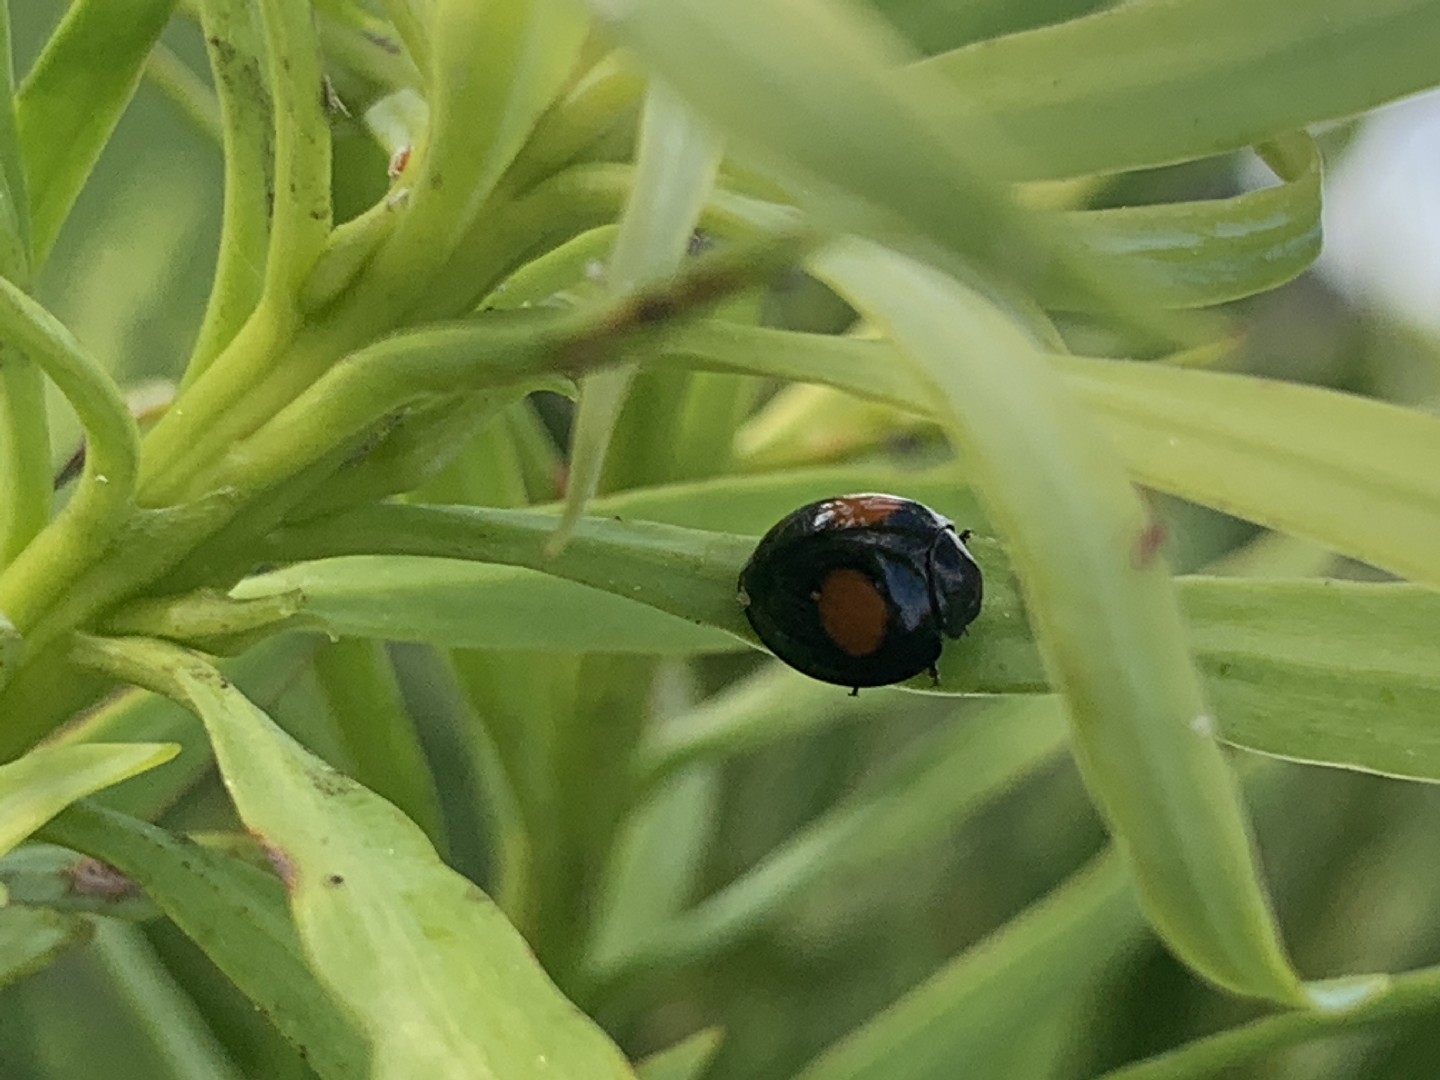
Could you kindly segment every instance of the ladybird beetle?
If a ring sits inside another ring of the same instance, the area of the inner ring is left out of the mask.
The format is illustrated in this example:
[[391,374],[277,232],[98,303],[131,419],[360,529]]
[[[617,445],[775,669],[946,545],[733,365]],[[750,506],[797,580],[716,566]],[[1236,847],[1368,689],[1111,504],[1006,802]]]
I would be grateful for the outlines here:
[[779,659],[812,678],[858,689],[901,682],[927,670],[938,681],[936,667],[945,637],[959,638],[980,612],[982,600],[982,572],[965,545],[969,531],[957,533],[952,523],[922,504],[887,494],[857,494],[814,502],[787,515],[764,535],[739,577],[739,600],[757,636]]

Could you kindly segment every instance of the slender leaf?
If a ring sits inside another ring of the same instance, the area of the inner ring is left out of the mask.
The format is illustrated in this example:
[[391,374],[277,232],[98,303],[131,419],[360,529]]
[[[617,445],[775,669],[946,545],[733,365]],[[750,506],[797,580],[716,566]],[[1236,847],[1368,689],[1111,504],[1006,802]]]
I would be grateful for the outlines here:
[[[1133,476],[1147,486],[1324,544],[1332,550],[1417,581],[1440,586],[1440,564],[1431,538],[1440,533],[1440,475],[1413,467],[1416,461],[1440,460],[1440,419],[1425,412],[1326,389],[1243,375],[1114,360],[1056,357],[1056,362],[1096,413]],[[680,330],[666,346],[679,358],[719,370],[761,372],[834,386],[925,415],[935,415],[935,400],[919,379],[896,360],[894,346],[871,339],[796,334],[710,322]]]
[[966,456],[975,485],[1007,543],[1047,670],[1067,700],[1077,763],[1134,870],[1144,911],[1172,949],[1198,972],[1230,990],[1292,1003],[1300,1001],[1298,980],[1286,956],[1259,874],[1236,782],[1213,736],[1217,728],[1185,640],[1182,616],[1169,572],[1159,557],[1136,555],[1149,525],[1146,512],[1105,439],[1025,336],[976,294],[930,268],[872,246],[834,245],[818,257],[821,274],[900,344],[943,402],[945,428]]
[[86,463],[76,491],[62,513],[0,575],[0,609],[29,640],[29,648],[42,644],[29,633],[47,603],[66,588],[99,544],[108,541],[132,514],[139,463],[138,428],[120,391],[102,367],[51,314],[9,282],[0,277],[0,343],[24,352],[56,385],[77,413],[87,438]]
[[1428,0],[1313,0],[1255,5],[1245,0],[1168,0],[1110,7],[1087,17],[970,46],[921,62],[919,70],[948,79],[961,98],[983,108],[1017,149],[1014,159],[1004,163],[1013,179],[1036,179],[1153,166],[1233,150],[1309,124],[1350,116],[1440,82],[1429,44],[1440,37],[1440,10]]
[[[310,5],[286,0],[258,0],[267,58],[266,70],[272,108],[274,141],[273,182],[269,189],[270,229],[264,288],[268,297],[283,304],[294,303],[330,232],[332,217],[331,194],[331,147],[323,91],[323,71]],[[234,12],[230,23],[244,43],[242,13]],[[254,161],[236,164],[253,170]],[[253,185],[254,173],[245,180]]]
[[[739,644],[727,635],[593,589],[580,589],[539,572],[447,560],[362,556],[295,566],[241,582],[232,595],[244,599],[296,596],[301,622],[337,635],[438,643],[457,648],[526,649],[676,655],[735,650]],[[553,516],[544,523],[553,528]]]
[[428,768],[413,717],[407,712],[391,663],[378,643],[346,638],[320,647],[314,657],[315,672],[332,712],[349,760],[355,763],[356,778],[400,808],[438,844],[442,843],[440,809],[434,780]]
[[[675,86],[696,110],[796,196],[807,211],[825,225],[934,257],[938,248],[956,271],[972,274],[978,264],[1018,312],[1029,308],[1024,296],[1058,284],[1090,299],[1090,305],[1123,314],[1168,338],[1180,323],[1152,319],[1144,279],[1086,260],[1062,220],[1020,209],[995,181],[1011,151],[1002,131],[928,70],[899,71],[905,53],[883,22],[854,3],[796,0],[779,7],[764,0],[733,0],[722,7],[699,0],[641,0],[623,5],[591,0],[591,7],[652,70]],[[1043,318],[1031,318],[1032,333],[1048,334]]]
[[234,336],[259,300],[264,282],[275,166],[268,153],[274,138],[271,98],[265,77],[263,49],[253,6],[243,0],[205,0],[200,9],[223,131],[225,173],[221,233],[215,276],[206,311],[185,375],[187,383],[197,377]]
[[73,204],[140,81],[147,56],[175,7],[175,0],[78,0],[69,10],[20,87],[16,103],[16,115],[30,201],[35,265],[43,264]]
[[[113,742],[164,742],[179,745],[179,753],[166,767],[94,795],[94,804],[152,821],[172,805],[201,778],[213,764],[213,754],[202,725],[190,712],[165,697],[147,691],[132,688],[114,697],[56,731],[49,740],[53,746]],[[279,696],[309,660],[316,645],[316,641],[283,636],[264,643],[244,655],[221,665],[222,673],[258,703],[267,704]]]
[[1190,1080],[1223,1075],[1260,1055],[1329,1036],[1351,1035],[1375,1025],[1432,1014],[1440,1003],[1440,968],[1428,967],[1398,975],[1334,980],[1332,1007],[1271,1016],[1200,1039],[1163,1054],[1105,1073],[1099,1080]]
[[179,748],[173,744],[96,744],[37,748],[16,761],[0,766],[0,854],[6,853],[71,803],[174,758]]
[[95,954],[136,1025],[153,1048],[156,1057],[177,1080],[243,1080],[240,1071],[229,1061],[192,999],[162,963],[155,950],[137,928],[109,920],[98,927],[94,944]]
[[[671,276],[682,260],[720,165],[721,144],[664,82],[651,81],[642,115],[633,185],[620,221],[607,271],[606,288],[617,295]],[[583,382],[573,429],[564,507],[552,544],[561,547],[598,488],[614,434],[632,387],[635,368],[628,364],[589,376]],[[663,452],[664,439],[652,437],[675,413],[673,400],[637,413],[638,420],[650,430],[651,438],[630,439],[629,451],[648,460]]]
[[885,770],[885,776],[793,835],[742,876],[688,910],[660,924],[621,956],[599,957],[593,977],[602,983],[709,957],[778,917],[790,902],[821,878],[848,868],[872,865],[895,853],[914,850],[945,835],[948,828],[1059,754],[1066,743],[1063,719],[1052,698],[1002,700],[975,706],[975,715],[956,718],[910,748]]

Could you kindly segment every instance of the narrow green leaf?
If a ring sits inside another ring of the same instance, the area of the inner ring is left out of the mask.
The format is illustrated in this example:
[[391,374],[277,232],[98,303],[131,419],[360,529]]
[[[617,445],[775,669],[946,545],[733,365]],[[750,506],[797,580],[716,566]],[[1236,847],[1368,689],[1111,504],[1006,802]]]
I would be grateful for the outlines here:
[[723,1040],[723,1032],[715,1027],[700,1031],[669,1048],[652,1055],[636,1065],[636,1074],[639,1080],[701,1080],[709,1064],[719,1049]]
[[1143,932],[1123,864],[1113,851],[1101,856],[1046,897],[986,939],[955,958],[928,980],[819,1056],[795,1080],[926,1080],[950,1074],[957,1062],[984,1063],[1006,1052],[1016,1040],[1030,1038],[1032,1023],[1091,995],[1099,978],[1135,947]]
[[185,61],[163,43],[157,43],[148,55],[144,76],[188,120],[195,130],[219,146],[224,138],[221,108],[217,95],[210,83],[201,76]]
[[135,819],[93,805],[81,804],[72,807],[46,827],[47,839],[109,863],[143,888],[150,898],[301,1051],[324,1080],[351,1080],[369,1075],[369,1052],[364,1038],[306,966],[280,883],[270,874],[240,860],[199,846]]
[[[1101,260],[1115,260],[1125,271],[1145,278],[1157,303],[1170,307],[1199,307],[1227,302],[1273,289],[1298,276],[1319,256],[1321,244],[1321,157],[1309,135],[1300,134],[1261,146],[1258,151],[1276,171],[1281,184],[1225,199],[1066,213],[1082,247]],[[1087,308],[1087,297],[1049,289],[1038,297],[1048,308]]]
[[[213,754],[202,724],[187,710],[161,695],[130,688],[56,731],[50,738],[51,746],[113,742],[165,742],[179,745],[179,752],[166,769],[151,772],[130,782],[96,794],[93,803],[146,820],[154,820],[186,792],[213,766]],[[290,685],[310,658],[317,642],[292,636],[271,639],[237,658],[220,664],[222,673],[262,706],[274,700]]]
[[139,83],[146,58],[175,7],[175,0],[79,0],[73,3],[20,87],[16,103],[16,116],[30,201],[35,266],[43,264],[72,206]]
[[887,330],[931,383],[948,416],[943,423],[965,456],[972,480],[1006,541],[1047,668],[1068,702],[1078,765],[1133,868],[1146,914],[1177,954],[1204,976],[1234,991],[1298,1004],[1299,983],[1285,955],[1258,871],[1238,790],[1215,738],[1216,724],[1188,650],[1181,613],[1168,570],[1158,556],[1139,554],[1149,517],[1103,436],[1028,339],[993,307],[953,280],[925,266],[873,246],[837,243],[816,257],[817,271],[867,317]]
[[1440,968],[1428,967],[1397,975],[1338,980],[1335,989],[1352,1000],[1347,1007],[1290,1012],[1257,1020],[1192,1042],[1171,1051],[1105,1073],[1097,1080],[1192,1080],[1225,1075],[1261,1055],[1329,1036],[1352,1036],[1375,1025],[1432,1015],[1440,1004]]
[[95,955],[138,1030],[153,1049],[156,1058],[176,1080],[243,1080],[240,1072],[227,1057],[190,996],[163,964],[153,947],[135,927],[108,920],[97,927],[94,944]]
[[1351,116],[1440,82],[1429,44],[1440,37],[1440,9],[1428,0],[1324,0],[1256,5],[1244,0],[1169,0],[1163,3],[1125,4],[1080,19],[966,47],[916,65],[925,74],[943,76],[968,100],[980,103],[1019,151],[1005,165],[1014,179],[1040,179],[1160,165],[1232,150],[1317,122]]
[[394,808],[309,755],[198,657],[156,642],[88,639],[80,648],[86,660],[158,686],[190,705],[206,722],[220,765],[241,816],[270,845],[284,873],[298,932],[312,966],[334,995],[357,1017],[374,1045],[374,1078],[428,1076],[466,1078],[572,1077],[583,1080],[634,1075],[614,1045],[555,989],[511,926],[479,889],[442,864],[422,832]]
[[0,346],[0,570],[9,565],[50,519],[53,487],[49,428],[45,398],[45,377],[42,369],[17,349]]
[[[1440,586],[1440,561],[1430,538],[1440,533],[1440,476],[1413,467],[1416,461],[1440,460],[1440,419],[1422,411],[1327,389],[1243,375],[1116,360],[1052,357],[1095,413],[1134,478],[1147,486],[1320,543],[1336,552],[1414,580]],[[923,415],[935,415],[935,400],[914,373],[898,363],[894,345],[870,339],[798,334],[705,321],[678,331],[666,344],[675,359],[719,370],[754,372],[834,386]]]
[[[408,169],[414,171],[398,209],[402,216],[365,271],[365,285],[358,287],[355,302],[394,305],[396,296],[411,304],[420,300],[437,269],[455,249],[535,125],[571,76],[589,25],[581,12],[561,0],[495,0],[480,5],[467,0],[434,0],[426,5],[426,54],[412,54],[427,77],[430,126],[425,143]],[[396,22],[412,49],[419,21],[409,27]],[[392,2],[392,17],[399,10],[411,5]]]
[[67,950],[89,940],[93,932],[94,923],[84,917],[41,908],[12,904],[0,906],[0,989],[45,968]]
[[[594,0],[589,5],[652,71],[668,80],[697,110],[796,196],[807,211],[839,232],[857,233],[917,254],[940,251],[958,273],[982,269],[1017,311],[1029,311],[1029,299],[1047,285],[1061,285],[1091,299],[1089,304],[1151,325],[1144,280],[1084,258],[1063,220],[1020,209],[995,181],[1011,151],[1002,129],[982,114],[984,96],[960,97],[937,74],[912,68],[902,73],[903,49],[882,21],[856,4],[819,0],[795,0],[780,7],[762,0],[733,0],[722,7],[699,0],[642,0],[624,5]],[[1044,337],[1051,334],[1043,319],[1031,313],[1032,331]],[[1165,337],[1180,324],[1167,322]]]
[[442,843],[442,823],[435,781],[428,768],[414,720],[406,708],[390,660],[378,643],[355,639],[344,639],[321,646],[314,655],[315,674],[330,706],[346,752],[355,765],[356,779],[393,803],[422,828],[438,844]]
[[[243,581],[231,594],[244,600],[294,596],[304,624],[338,635],[437,643],[453,648],[522,649],[673,655],[735,650],[739,645],[731,636],[594,589],[581,589],[550,576],[522,569],[422,558],[360,556],[299,565]],[[543,525],[553,528],[554,516],[547,516]]]
[[1329,764],[1415,779],[1440,781],[1440,671],[1435,663],[1433,644],[1440,636],[1440,593],[1416,586],[1319,580],[1278,582],[1199,578],[1181,581],[1192,641],[1201,667],[1209,677],[1224,739],[1238,746],[1296,760]]
[[[605,288],[616,295],[665,279],[680,265],[720,165],[721,142],[663,82],[652,81],[647,93],[640,126],[634,181],[616,233],[615,246],[607,267]],[[600,484],[612,438],[630,393],[635,368],[628,364],[589,376],[583,383],[572,435],[565,503],[552,543],[556,551],[562,546]],[[647,459],[663,452],[661,440],[631,440],[620,445]],[[665,428],[671,408],[645,409],[639,420],[651,428]],[[618,462],[621,471],[635,472]],[[684,378],[672,373],[671,380]]]
[[1285,532],[1316,540],[1337,552],[1419,582],[1440,586],[1440,553],[1433,541],[1440,532],[1440,471],[1416,467],[1416,463],[1440,460],[1440,418],[1424,412],[1326,389],[1239,375],[1135,363],[1079,360],[1060,362],[1099,417],[1137,481]]
[[172,759],[180,749],[174,744],[133,743],[40,747],[13,762],[0,766],[0,855],[9,851],[71,803]]
[[30,280],[30,209],[15,109],[13,56],[8,8],[0,12],[0,275],[21,286],[27,286]]

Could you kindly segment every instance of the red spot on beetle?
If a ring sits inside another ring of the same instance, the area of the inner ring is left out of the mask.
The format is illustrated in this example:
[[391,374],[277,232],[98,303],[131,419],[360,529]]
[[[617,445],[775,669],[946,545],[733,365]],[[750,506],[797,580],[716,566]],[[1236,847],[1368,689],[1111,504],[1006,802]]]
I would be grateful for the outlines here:
[[879,495],[863,495],[830,500],[822,506],[817,519],[828,518],[824,523],[829,527],[844,528],[864,528],[882,524],[905,506],[903,501],[889,496]]

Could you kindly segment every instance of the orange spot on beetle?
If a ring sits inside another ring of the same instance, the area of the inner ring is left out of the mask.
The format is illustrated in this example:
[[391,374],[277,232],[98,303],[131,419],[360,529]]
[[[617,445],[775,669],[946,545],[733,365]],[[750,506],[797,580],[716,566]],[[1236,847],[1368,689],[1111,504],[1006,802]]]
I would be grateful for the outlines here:
[[830,572],[821,583],[817,599],[820,621],[824,632],[837,647],[849,656],[860,657],[871,655],[881,647],[888,631],[889,615],[885,600],[872,580],[862,572],[847,567]]

